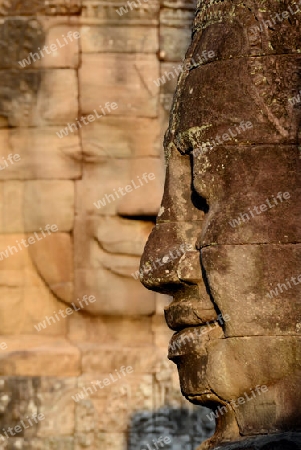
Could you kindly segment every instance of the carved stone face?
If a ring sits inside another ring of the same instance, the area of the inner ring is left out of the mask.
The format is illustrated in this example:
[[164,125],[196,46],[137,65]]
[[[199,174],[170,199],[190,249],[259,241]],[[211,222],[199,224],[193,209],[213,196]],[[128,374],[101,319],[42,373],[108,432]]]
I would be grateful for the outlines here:
[[[169,127],[165,140],[167,171],[164,195],[156,226],[149,238],[141,263],[142,268],[167,254],[171,248],[187,244],[193,247],[179,259],[169,262],[151,273],[143,272],[142,281],[147,288],[173,296],[173,300],[165,312],[167,324],[176,332],[170,343],[169,356],[178,366],[182,392],[190,401],[210,407],[217,413],[217,433],[212,441],[219,442],[237,437],[301,428],[298,406],[300,402],[301,338],[301,304],[300,151],[297,144],[300,108],[292,106],[290,100],[300,89],[300,71],[301,59],[296,50],[301,43],[293,24],[275,24],[275,29],[254,37],[254,16],[259,20],[267,19],[252,4],[230,8],[226,3],[207,6],[204,1],[197,12],[194,37],[186,56],[185,69],[179,79]],[[288,48],[286,39],[282,47],[278,39],[284,27],[292,37]],[[215,55],[212,61],[199,62],[201,55],[211,50]],[[275,5],[269,4],[269,13],[275,15]]]
[[[5,282],[0,285],[2,333],[9,335],[38,333],[34,325],[47,316],[73,303],[78,305],[84,296],[94,295],[98,300],[85,305],[85,312],[94,316],[149,316],[154,313],[156,306],[155,294],[144,289],[137,280],[140,257],[160,204],[163,181],[162,165],[157,141],[161,126],[155,115],[160,90],[152,81],[159,76],[159,63],[155,55],[148,54],[136,61],[134,55],[119,58],[117,52],[118,65],[112,55],[99,54],[106,62],[95,61],[96,69],[91,71],[90,61],[80,67],[80,84],[77,75],[80,48],[79,40],[63,41],[69,31],[81,32],[83,40],[93,40],[91,27],[65,23],[44,17],[51,8],[51,15],[59,11],[49,2],[11,0],[0,6],[0,14],[19,17],[4,18],[0,23],[0,47],[3,51],[0,97],[0,193],[2,201],[2,214],[0,222],[0,252],[45,229],[46,225],[57,225],[58,231],[32,245],[14,250],[21,250],[18,256],[5,261],[0,253],[0,274]],[[59,131],[93,112],[95,121],[77,129],[73,126],[64,137]],[[132,111],[124,105],[126,118],[109,113],[113,101],[132,106]],[[75,14],[80,1],[59,2],[69,15]],[[51,328],[53,334],[65,335],[66,321],[57,322]],[[62,49],[54,53],[43,53],[44,43],[47,47],[55,43]],[[96,74],[97,81],[94,88],[97,93],[87,94],[91,86],[91,73]],[[78,99],[81,94],[89,103],[82,106],[81,114],[78,118]],[[18,165],[7,163],[7,155],[19,155]],[[116,93],[116,86],[128,96],[120,102]],[[146,109],[136,114],[143,117],[135,117],[137,104]],[[118,49],[117,37],[109,40]],[[14,309],[14,314],[7,314],[7,307]],[[103,101],[111,95],[111,102]],[[126,80],[119,74],[127,74]],[[103,107],[108,114],[103,116]]]

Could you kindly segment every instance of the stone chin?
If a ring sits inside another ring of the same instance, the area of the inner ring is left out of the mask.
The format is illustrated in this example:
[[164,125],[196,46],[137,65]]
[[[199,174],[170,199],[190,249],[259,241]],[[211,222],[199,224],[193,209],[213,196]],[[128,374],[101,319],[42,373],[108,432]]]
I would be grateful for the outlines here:
[[[213,449],[217,444],[228,440],[233,440],[236,435],[238,440],[243,437],[301,429],[301,419],[298,410],[301,400],[301,394],[298,386],[300,382],[301,368],[296,362],[296,353],[300,347],[300,338],[275,336],[258,336],[234,338],[223,338],[221,330],[217,329],[212,331],[193,344],[187,342],[177,351],[172,352],[169,348],[169,358],[177,364],[182,394],[192,403],[210,408],[214,414],[209,416],[216,421],[216,433],[210,441]],[[292,362],[283,366],[283,353]],[[187,337],[191,331],[182,330],[182,335]],[[171,345],[175,346],[176,341],[172,338]]]
[[[224,336],[223,330],[217,321],[210,324],[192,327],[188,327],[174,334],[170,342],[168,352],[168,358],[176,364],[178,369],[182,394],[193,403],[209,407],[215,402],[220,402],[219,397],[214,393],[209,384],[207,374],[209,361],[208,352],[208,343],[221,340]],[[218,372],[218,367],[215,368]]]

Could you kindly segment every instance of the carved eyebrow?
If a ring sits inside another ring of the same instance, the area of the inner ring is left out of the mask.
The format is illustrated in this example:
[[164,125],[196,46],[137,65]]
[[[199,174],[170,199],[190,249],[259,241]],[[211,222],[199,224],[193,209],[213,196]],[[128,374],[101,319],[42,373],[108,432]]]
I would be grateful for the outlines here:
[[189,154],[193,151],[193,145],[187,132],[179,132],[175,137],[175,143],[176,147],[180,153],[184,155]]
[[202,125],[204,126],[193,127],[181,132],[177,133],[175,137],[175,143],[178,149],[181,154],[189,154],[193,152],[197,148],[201,148],[207,145],[208,139],[203,139],[203,132],[212,126],[210,125]]

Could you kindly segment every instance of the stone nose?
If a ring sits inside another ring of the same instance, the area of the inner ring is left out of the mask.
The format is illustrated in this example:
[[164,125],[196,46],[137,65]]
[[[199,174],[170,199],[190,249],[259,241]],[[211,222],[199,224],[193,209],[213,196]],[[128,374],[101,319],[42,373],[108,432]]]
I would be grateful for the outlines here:
[[140,270],[140,279],[143,285],[147,288],[165,294],[172,295],[174,290],[181,287],[183,283],[179,278],[178,273],[179,262],[186,252],[193,250],[193,246],[191,242],[182,238],[178,235],[176,225],[172,223],[166,223],[164,224],[157,224],[152,231],[147,242],[141,259]]
[[200,253],[197,251],[189,251],[184,253],[179,261],[177,269],[177,275],[180,280],[187,283],[197,284],[202,282],[203,278],[201,266],[200,261]]
[[[169,306],[165,309],[165,318],[169,327],[174,330],[178,330],[190,326],[194,326],[202,324],[208,321],[216,320],[217,315],[214,304],[211,298],[204,271],[201,264],[200,256],[200,252],[196,251],[192,242],[193,238],[189,238],[189,232],[184,239],[183,230],[185,227],[183,222],[179,224],[175,223],[165,223],[157,224],[153,230],[148,240],[141,260],[140,271],[140,279],[143,285],[147,288],[154,291],[172,296],[173,300]],[[193,232],[191,236],[196,236]]]

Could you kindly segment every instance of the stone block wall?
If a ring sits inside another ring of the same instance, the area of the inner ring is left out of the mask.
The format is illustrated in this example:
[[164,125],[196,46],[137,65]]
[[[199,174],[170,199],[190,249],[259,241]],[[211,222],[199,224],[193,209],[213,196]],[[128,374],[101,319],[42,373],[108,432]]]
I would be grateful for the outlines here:
[[[162,143],[180,62],[188,45],[194,4],[186,0],[175,1],[139,0],[135,3],[110,0],[0,0],[0,65],[0,316],[1,326],[0,349],[0,432],[0,449],[63,450],[129,450],[143,449],[140,438],[133,441],[133,423],[143,423],[143,413],[151,423],[155,411],[187,410],[191,407],[180,394],[176,369],[166,358],[168,342],[171,335],[164,322],[163,306],[169,300],[144,289],[136,278],[140,256],[157,214],[163,190],[164,170]],[[29,424],[30,417],[40,417],[39,421]],[[192,439],[183,450],[196,444]],[[178,432],[172,427],[170,433],[175,436]],[[156,436],[154,427],[150,436]]]

